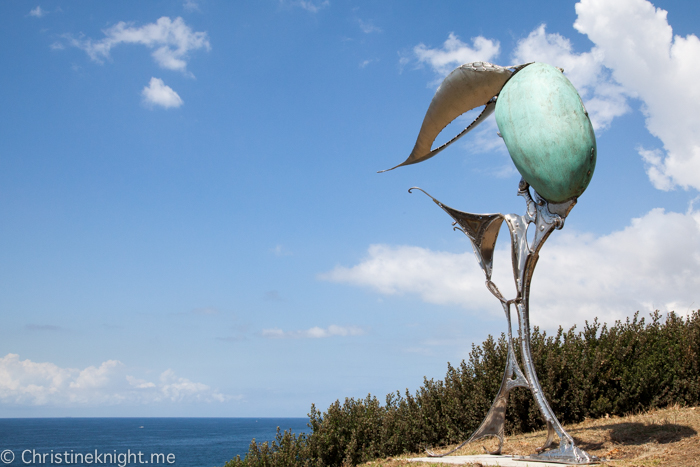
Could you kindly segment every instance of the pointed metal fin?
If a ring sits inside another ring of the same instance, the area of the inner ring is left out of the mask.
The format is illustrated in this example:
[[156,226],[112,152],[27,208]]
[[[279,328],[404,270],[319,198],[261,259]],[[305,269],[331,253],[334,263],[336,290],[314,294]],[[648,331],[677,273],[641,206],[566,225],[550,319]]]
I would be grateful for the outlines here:
[[503,214],[480,214],[466,213],[441,204],[442,209],[446,212],[462,227],[462,231],[470,238],[475,253],[480,264],[486,275],[487,281],[491,280],[493,261],[495,246],[501,225],[504,219]]
[[485,62],[473,62],[461,66],[452,71],[445,79],[436,92],[426,114],[415,145],[410,155],[405,161],[393,168],[423,161],[433,156],[479,124],[492,112],[495,105],[486,108],[479,117],[454,139],[434,151],[431,150],[432,144],[443,129],[456,118],[468,111],[483,105],[487,105],[492,98],[498,94],[513,72],[507,68],[502,67]]
[[476,214],[463,212],[445,205],[420,188],[416,187],[412,187],[409,192],[414,189],[420,190],[428,196],[439,206],[452,217],[461,228],[457,228],[467,235],[471,241],[475,253],[488,281],[492,280],[491,279],[495,246],[501,225],[504,219],[503,214]]

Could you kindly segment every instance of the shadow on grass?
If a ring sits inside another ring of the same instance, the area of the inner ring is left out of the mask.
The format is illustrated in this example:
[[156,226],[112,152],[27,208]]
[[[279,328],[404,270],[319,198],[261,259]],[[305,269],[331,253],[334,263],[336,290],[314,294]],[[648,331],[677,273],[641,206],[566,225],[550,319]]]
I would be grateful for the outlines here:
[[[607,440],[619,444],[632,446],[650,443],[666,444],[676,442],[697,435],[697,431],[689,426],[675,424],[671,423],[651,424],[625,422],[586,428],[580,431],[597,431],[601,432],[601,442],[596,442],[575,437],[575,441],[578,446],[585,450],[592,450],[601,449]],[[595,435],[588,434],[587,437],[595,437]]]

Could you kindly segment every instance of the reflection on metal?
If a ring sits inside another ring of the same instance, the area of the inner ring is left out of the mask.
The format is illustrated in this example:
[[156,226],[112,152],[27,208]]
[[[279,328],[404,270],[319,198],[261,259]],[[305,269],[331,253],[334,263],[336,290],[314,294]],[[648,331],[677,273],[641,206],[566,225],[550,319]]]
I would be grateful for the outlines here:
[[[507,361],[501,386],[484,421],[468,440],[448,452],[442,454],[428,453],[430,457],[441,457],[454,452],[470,442],[493,435],[499,439],[498,448],[490,454],[500,454],[503,447],[505,416],[509,392],[516,387],[529,388],[547,424],[548,434],[545,444],[526,459],[575,464],[587,464],[595,462],[597,458],[576,447],[572,438],[562,427],[548,404],[537,377],[530,349],[529,301],[530,285],[541,247],[554,229],[562,229],[566,217],[577,201],[573,200],[562,203],[549,203],[534,192],[534,199],[527,183],[521,179],[518,192],[526,201],[526,215],[478,214],[466,213],[445,205],[419,188],[410,188],[421,190],[454,219],[455,228],[465,233],[470,240],[480,265],[486,276],[486,286],[502,304],[508,324]],[[514,299],[505,299],[491,279],[493,254],[500,226],[504,219],[510,232],[512,250],[513,270],[517,293]],[[511,321],[511,305],[515,306],[518,316],[523,372],[515,357]],[[527,239],[528,228],[535,228],[533,243],[529,245]],[[547,451],[553,443],[555,433],[560,439],[559,448]]]

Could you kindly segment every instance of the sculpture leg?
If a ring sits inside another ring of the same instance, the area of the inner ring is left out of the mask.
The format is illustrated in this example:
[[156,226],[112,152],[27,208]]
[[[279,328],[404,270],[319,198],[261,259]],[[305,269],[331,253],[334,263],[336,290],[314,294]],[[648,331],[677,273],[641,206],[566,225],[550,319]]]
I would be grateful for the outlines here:
[[540,453],[544,451],[550,447],[552,445],[555,433],[554,427],[551,423],[547,422],[547,437],[545,442],[541,447],[537,448],[536,449],[536,453]]
[[[537,449],[537,454],[527,457],[534,460],[561,462],[576,464],[587,464],[596,461],[596,457],[590,455],[576,446],[572,437],[564,430],[548,403],[537,377],[531,352],[528,301],[526,297],[518,307],[519,325],[521,340],[521,348],[524,372],[529,383],[531,391],[541,413],[547,423],[548,433],[547,439],[544,445]],[[555,432],[559,438],[559,447],[552,450],[546,451],[552,444]]]
[[427,451],[429,457],[442,457],[451,454],[470,442],[487,437],[492,436],[497,437],[499,441],[498,448],[494,451],[489,451],[484,448],[489,454],[501,454],[504,438],[505,415],[508,401],[509,392],[516,387],[529,387],[528,381],[521,370],[515,357],[512,333],[510,310],[510,303],[502,299],[502,304],[507,318],[508,324],[507,356],[505,370],[500,388],[487,415],[477,430],[465,441],[453,449],[445,453],[437,454],[431,451]]
[[527,304],[522,304],[518,306],[521,341],[521,348],[524,370],[529,383],[531,391],[536,402],[544,418],[548,425],[552,425],[553,429],[560,438],[561,442],[567,442],[573,445],[573,440],[565,431],[561,426],[548,403],[543,392],[536,373],[532,357],[530,343],[529,311]]

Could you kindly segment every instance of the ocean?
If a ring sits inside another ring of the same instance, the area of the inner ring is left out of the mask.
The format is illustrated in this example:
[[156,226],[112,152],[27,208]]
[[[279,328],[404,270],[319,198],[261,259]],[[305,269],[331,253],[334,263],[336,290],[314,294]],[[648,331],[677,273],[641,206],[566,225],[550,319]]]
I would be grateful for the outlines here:
[[142,464],[151,464],[182,467],[220,467],[237,455],[244,456],[253,437],[258,442],[274,440],[278,425],[282,430],[291,429],[294,433],[309,432],[308,418],[44,418],[24,418],[20,419],[0,419],[0,466],[55,465],[94,466],[99,465],[124,467]]

